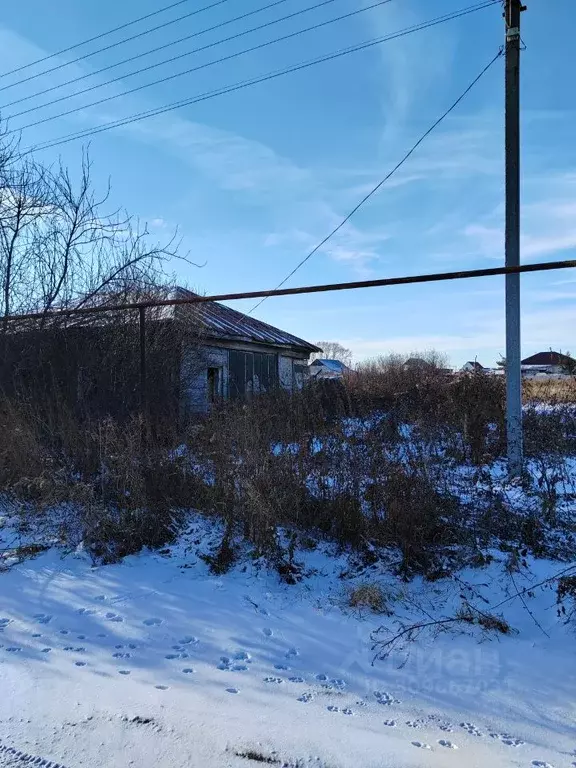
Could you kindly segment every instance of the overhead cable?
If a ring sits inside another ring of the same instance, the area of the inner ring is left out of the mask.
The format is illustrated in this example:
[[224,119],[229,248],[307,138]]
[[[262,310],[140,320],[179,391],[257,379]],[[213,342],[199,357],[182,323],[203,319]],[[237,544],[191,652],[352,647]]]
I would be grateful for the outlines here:
[[141,112],[116,120],[107,122],[99,126],[72,133],[27,147],[27,152],[59,146],[69,142],[79,140],[140,121],[168,113],[184,107],[199,103],[262,83],[333,60],[358,52],[369,49],[373,47],[469,14],[482,9],[498,4],[501,0],[492,0],[487,2],[424,22],[381,37],[372,39],[340,50],[253,78],[240,81],[218,89],[204,92],[193,97]]
[[[493,65],[503,54],[502,47],[498,52],[450,106],[420,137],[405,154],[401,159],[362,199],[340,222],[337,226],[308,253],[274,289],[278,290],[318,251],[328,242],[381,187],[397,172],[424,141],[444,120],[458,105]],[[248,313],[249,314],[256,310],[266,299],[264,296]]]

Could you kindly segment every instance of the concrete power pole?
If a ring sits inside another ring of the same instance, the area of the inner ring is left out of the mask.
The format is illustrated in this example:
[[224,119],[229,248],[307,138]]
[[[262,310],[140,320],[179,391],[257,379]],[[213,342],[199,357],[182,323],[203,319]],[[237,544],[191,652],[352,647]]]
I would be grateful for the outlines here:
[[[520,23],[521,13],[525,9],[520,0],[505,0],[505,10],[504,14],[506,34],[505,49],[505,242],[505,266],[520,266],[520,44]],[[523,465],[523,438],[522,415],[520,309],[520,274],[509,274],[505,276],[506,310],[506,358],[507,436],[508,469],[510,477],[521,477]]]

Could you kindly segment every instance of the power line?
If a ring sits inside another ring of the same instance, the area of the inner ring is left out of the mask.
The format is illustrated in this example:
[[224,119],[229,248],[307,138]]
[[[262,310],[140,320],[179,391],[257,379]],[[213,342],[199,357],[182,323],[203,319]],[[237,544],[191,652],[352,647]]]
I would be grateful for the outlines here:
[[[2,87],[0,88],[0,92],[17,86],[47,74],[51,73],[78,62],[136,39],[194,16],[230,1],[228,0],[218,0],[216,2],[156,26],[127,38],[121,40],[72,60],[65,62],[36,74]],[[45,58],[50,58],[60,54],[54,54]],[[11,73],[5,73],[6,75]]]
[[[126,74],[105,82],[96,84],[87,88],[45,103],[8,116],[10,118],[15,118],[58,103],[84,94],[97,89],[113,84],[126,78],[135,76],[156,68],[163,65],[174,62],[192,55],[240,38],[249,34],[275,25],[333,3],[336,0],[322,0],[321,2],[279,18],[240,32],[228,37],[217,40],[200,47]],[[225,61],[229,57],[225,57],[202,65],[196,68],[169,76],[165,79],[175,78],[188,73]],[[231,20],[234,21],[272,7],[281,3],[286,2],[286,0],[276,0],[276,2],[262,8]],[[378,0],[380,1],[371,6],[354,11],[352,15],[371,9],[379,5],[386,4],[393,0]],[[197,36],[224,25],[224,23],[205,30],[200,31],[188,37]],[[162,80],[141,86],[137,90],[151,86],[166,81],[163,78]],[[345,17],[349,14],[324,23],[325,24],[331,23]],[[108,98],[116,98],[134,91],[130,91]],[[235,56],[242,55],[243,52],[238,52]],[[75,82],[74,80],[62,85],[69,84]],[[254,49],[249,49],[245,52],[250,52]],[[309,31],[306,29],[301,31],[304,32]],[[78,106],[78,110],[84,108]],[[7,104],[3,108],[11,105]]]
[[63,49],[4,73],[0,74],[0,78],[8,76],[63,54],[116,32],[172,9],[189,1],[190,0],[178,0],[178,1],[148,14],[130,21],[104,32]]
[[[40,91],[4,104],[0,109],[4,109],[8,107],[34,98],[64,87],[98,75],[109,70],[152,54],[207,33],[221,28],[235,22],[260,13],[288,1],[286,0],[277,0],[262,7],[232,18],[215,25],[203,29],[170,42],[135,55],[110,65]],[[73,93],[65,98],[72,98],[80,93]],[[50,102],[45,105],[40,105],[39,109],[55,102]],[[101,87],[115,81],[102,84],[96,87]],[[157,66],[168,62],[160,62]],[[122,77],[129,77],[129,74]]]
[[170,112],[187,106],[205,101],[261,83],[273,80],[282,76],[309,68],[318,64],[337,59],[349,54],[365,50],[375,46],[454,19],[462,17],[479,10],[498,4],[501,0],[490,0],[481,4],[403,29],[397,32],[379,38],[375,38],[353,46],[282,69],[274,71],[258,77],[237,82],[212,91],[208,91],[191,98],[172,103],[163,107],[159,107],[106,123],[98,127],[84,130],[66,135],[28,147],[25,151],[29,153],[39,149],[47,149],[80,139],[86,138],[109,130]]
[[[27,129],[105,103],[175,79],[209,67],[285,41],[340,21],[350,18],[387,3],[392,0],[379,0],[371,5],[362,7],[343,15],[327,20],[297,31],[250,47],[226,56],[198,65],[194,67],[136,87],[123,92],[105,97],[89,104],[77,107],[36,121],[6,132],[8,134]],[[319,4],[272,22],[268,23],[218,42],[196,49],[197,52],[256,30],[314,9],[330,3],[335,0],[323,0]],[[8,116],[12,118],[35,110],[34,108]],[[189,54],[183,54],[170,60],[172,61]],[[153,65],[138,71],[145,71],[157,65]],[[100,86],[93,87],[79,93],[83,93]],[[109,82],[115,82],[122,79],[121,77]],[[51,103],[63,100],[59,99]]]
[[101,305],[31,313],[7,316],[6,321],[18,321],[33,320],[72,315],[86,315],[113,311],[142,309],[159,307],[206,303],[216,301],[231,301],[263,297],[268,298],[278,296],[299,295],[370,288],[417,284],[495,276],[541,272],[561,269],[576,268],[576,259],[552,262],[542,262],[511,267],[500,267],[416,275],[360,281],[317,285],[249,292],[218,294],[176,299],[150,299],[132,303]]
[[[502,56],[503,51],[501,48],[498,52],[451,105],[420,137],[402,158],[364,197],[342,220],[331,232],[310,251],[276,287],[277,290],[282,287],[317,251],[328,242],[379,189],[396,173],[423,142],[459,104],[497,60]],[[250,310],[248,314],[252,314],[265,300],[266,296]]]

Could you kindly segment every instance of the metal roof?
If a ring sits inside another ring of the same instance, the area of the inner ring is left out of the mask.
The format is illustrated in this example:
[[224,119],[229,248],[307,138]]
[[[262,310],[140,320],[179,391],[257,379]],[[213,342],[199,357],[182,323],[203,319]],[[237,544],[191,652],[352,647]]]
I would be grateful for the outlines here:
[[550,351],[536,353],[536,354],[522,360],[520,364],[525,365],[550,366],[557,366],[565,364],[570,361],[570,357],[561,353],[550,350]]
[[[198,313],[203,325],[203,333],[209,337],[222,339],[233,340],[291,348],[310,353],[321,351],[318,347],[300,338],[257,319],[217,302],[206,302],[206,303],[176,307],[177,311],[189,311],[191,306]],[[197,294],[185,288],[177,287],[172,292],[174,298],[182,298],[193,297]]]

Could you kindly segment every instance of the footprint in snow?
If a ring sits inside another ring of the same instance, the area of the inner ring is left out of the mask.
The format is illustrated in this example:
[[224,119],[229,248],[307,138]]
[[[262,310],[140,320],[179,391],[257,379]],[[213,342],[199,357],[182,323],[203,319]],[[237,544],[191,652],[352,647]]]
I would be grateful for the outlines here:
[[22,651],[20,647],[15,647],[9,646],[11,647],[7,647],[6,650],[8,652],[14,653]]
[[419,721],[415,721],[409,720],[404,723],[409,727],[417,729],[421,727],[421,725]]
[[112,653],[113,658],[122,659],[126,659],[131,657],[130,653],[121,652],[117,652],[113,654]]
[[159,690],[168,690],[168,686],[164,685],[156,685],[155,688]]
[[6,618],[0,618],[0,632],[2,632],[5,628],[11,621],[10,619]]
[[289,678],[289,682],[296,683],[302,683],[304,682],[304,678],[299,676],[294,676]]
[[269,676],[266,677],[262,680],[267,683],[279,684],[283,684],[283,679],[279,677]]
[[295,648],[291,648],[286,652],[285,657],[288,658],[299,656],[299,651]]
[[535,768],[553,768],[553,766],[549,763],[544,761],[536,760],[532,760],[531,765]]
[[269,628],[264,628],[262,631],[265,636],[270,637],[273,635],[273,630]]
[[86,662],[81,661],[77,661],[76,660],[75,665],[79,667],[84,667],[87,665]]
[[81,608],[77,610],[77,614],[88,616],[93,615],[97,612],[93,609],[83,608]]
[[97,637],[102,638],[106,637],[107,636],[106,633],[99,633],[98,632]]
[[314,699],[314,695],[313,694],[309,692],[304,692],[297,700],[304,703],[308,703]]
[[38,638],[42,637],[41,633],[34,633],[30,636],[33,638]]
[[426,743],[418,741],[412,741],[411,744],[416,747],[429,750],[432,748]]
[[285,664],[275,664],[274,667],[275,669],[284,671],[288,671],[289,669],[289,667]]
[[228,693],[234,694],[238,694],[240,690],[234,687],[225,688]]
[[69,633],[69,631],[65,629],[61,629],[63,630],[60,630],[60,634],[64,635],[68,635]]
[[386,719],[388,720],[384,720],[383,723],[385,726],[392,727],[396,727],[397,724],[395,720],[391,719]]
[[43,653],[47,653],[51,652],[52,648],[48,647],[41,649],[42,654]]
[[238,651],[234,654],[233,658],[238,661],[244,661],[248,663],[251,663],[252,659],[249,653],[245,651]]
[[163,622],[163,620],[158,618],[148,618],[143,621],[143,624],[147,626],[160,626]]
[[84,640],[86,639],[86,636],[84,635],[79,635],[78,634],[77,639]]
[[182,645],[197,644],[199,641],[197,637],[193,636],[185,636],[185,637],[179,640],[178,642]]
[[99,595],[94,598],[95,601],[102,602],[106,600],[107,599],[106,595]]
[[318,674],[315,676],[316,680],[323,682],[328,680],[328,679],[327,675],[323,674]]
[[457,745],[456,745],[450,741],[445,739],[440,739],[439,741],[438,739],[438,744],[446,748],[453,749],[453,750],[458,749]]
[[185,668],[181,671],[185,674],[192,674],[196,671],[192,668]]
[[338,706],[333,705],[329,705],[328,707],[327,705],[327,710],[331,712],[339,712],[340,710]]
[[460,727],[467,731],[471,735],[482,737],[483,735],[481,731],[477,727],[471,723],[467,722],[461,722]]
[[398,699],[397,699],[389,693],[384,691],[374,691],[373,694],[379,704],[389,706],[400,703]]
[[126,676],[131,674],[129,670],[118,670],[119,674]]
[[500,740],[504,744],[508,746],[515,747],[521,746],[525,743],[523,740],[512,737],[509,733],[500,733],[488,731],[491,738]]
[[52,615],[42,614],[37,614],[33,617],[37,623],[43,624],[47,624],[53,619]]

